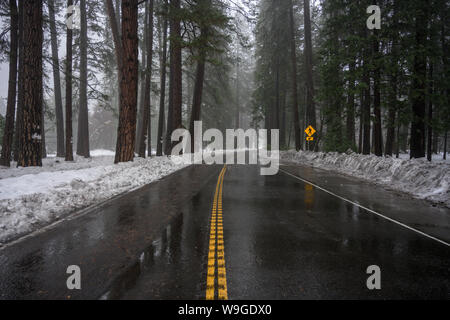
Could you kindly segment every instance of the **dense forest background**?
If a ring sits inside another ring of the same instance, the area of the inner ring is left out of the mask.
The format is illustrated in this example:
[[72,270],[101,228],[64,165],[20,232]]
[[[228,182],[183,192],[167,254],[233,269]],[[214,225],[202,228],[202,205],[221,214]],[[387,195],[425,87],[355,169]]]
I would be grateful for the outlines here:
[[[203,128],[263,128],[280,130],[280,145],[282,149],[371,153],[381,157],[409,153],[412,158],[429,157],[442,151],[446,158],[447,134],[450,124],[449,87],[450,71],[447,54],[449,45],[448,16],[450,5],[446,0],[401,1],[397,0],[328,0],[324,1],[294,0],[104,0],[100,1],[72,0],[1,0],[0,62],[8,66],[8,91],[0,121],[0,138],[2,142],[1,165],[9,166],[13,160],[20,166],[41,165],[42,158],[51,153],[72,162],[74,153],[89,158],[90,150],[99,148],[116,150],[116,162],[130,161],[136,156],[171,154],[170,134],[174,129],[183,127],[193,131],[193,120],[203,120]],[[369,29],[365,23],[371,14],[366,11],[371,4],[381,8],[381,29]],[[306,143],[304,129],[310,125],[317,130],[314,141]],[[73,4],[79,9],[79,16],[67,11]]]

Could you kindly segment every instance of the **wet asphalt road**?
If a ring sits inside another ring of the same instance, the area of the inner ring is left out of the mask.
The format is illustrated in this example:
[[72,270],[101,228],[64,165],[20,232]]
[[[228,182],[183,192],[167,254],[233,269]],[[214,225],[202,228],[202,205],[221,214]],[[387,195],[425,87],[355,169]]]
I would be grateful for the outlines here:
[[[358,203],[388,217],[446,242],[450,242],[450,212],[358,180],[306,167],[286,165],[276,176],[261,176],[258,166],[228,166],[223,181],[223,235],[228,299],[450,299],[450,248],[446,245],[358,207]],[[222,166],[190,166],[159,181],[57,225],[53,228],[0,249],[0,299],[205,299],[211,212],[217,180]],[[81,290],[68,290],[66,286],[66,267],[77,264],[81,269]],[[381,290],[368,290],[366,269],[370,264],[381,267]],[[287,172],[318,185],[357,204],[352,204],[291,176]]]

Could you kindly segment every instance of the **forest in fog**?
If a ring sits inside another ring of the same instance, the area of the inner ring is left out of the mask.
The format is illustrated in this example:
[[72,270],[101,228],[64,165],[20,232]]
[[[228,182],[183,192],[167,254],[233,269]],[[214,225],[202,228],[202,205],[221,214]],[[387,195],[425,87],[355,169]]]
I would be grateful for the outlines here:
[[[75,154],[88,158],[93,149],[115,150],[115,163],[131,161],[135,157],[171,154],[171,133],[178,128],[193,130],[194,121],[203,120],[203,128],[217,128],[222,131],[231,128],[280,129],[280,149],[320,151],[354,152],[379,156],[397,156],[408,152],[411,158],[431,158],[441,152],[446,157],[450,115],[449,92],[450,87],[448,1],[442,0],[403,1],[397,0],[100,0],[96,1],[76,0],[1,0],[0,5],[0,57],[2,80],[8,83],[7,95],[0,100],[0,141],[2,145],[0,164],[4,166],[40,166],[48,153],[72,162]],[[366,9],[373,4],[381,9],[380,27],[369,28],[366,21],[373,14]],[[304,131],[310,125],[316,130],[314,141],[306,143]]]

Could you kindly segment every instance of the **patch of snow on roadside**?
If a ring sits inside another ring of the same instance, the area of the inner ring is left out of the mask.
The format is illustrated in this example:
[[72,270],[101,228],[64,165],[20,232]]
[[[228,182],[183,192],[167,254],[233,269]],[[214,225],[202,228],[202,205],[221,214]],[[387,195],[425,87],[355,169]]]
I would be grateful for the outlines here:
[[61,217],[69,213],[106,200],[121,193],[129,191],[159,179],[186,166],[182,163],[177,163],[167,157],[141,158],[135,158],[133,162],[121,163],[113,165],[114,156],[106,156],[102,155],[88,159],[76,158],[76,162],[67,163],[63,161],[56,162],[55,158],[44,161],[43,167],[0,169],[0,244],[49,224]]
[[450,164],[448,161],[436,160],[430,162],[425,159],[412,159],[385,157],[378,157],[374,155],[363,155],[355,153],[340,153],[332,152],[328,153],[304,151],[288,151],[280,153],[281,159],[320,168],[322,169],[335,171],[389,187],[395,190],[408,193],[418,198],[430,200],[430,201],[443,204],[450,208]]

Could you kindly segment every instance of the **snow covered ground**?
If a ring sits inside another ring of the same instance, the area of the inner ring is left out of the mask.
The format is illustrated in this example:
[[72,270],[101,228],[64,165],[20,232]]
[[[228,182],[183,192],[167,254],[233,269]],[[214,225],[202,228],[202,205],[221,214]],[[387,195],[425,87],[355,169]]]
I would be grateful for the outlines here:
[[13,162],[11,168],[0,167],[0,244],[20,235],[31,232],[51,223],[66,214],[110,198],[121,193],[129,191],[159,179],[187,165],[180,162],[175,162],[166,157],[138,158],[131,162],[114,165],[114,152],[106,150],[95,150],[91,152],[91,159],[75,156],[75,162],[66,162],[62,159],[51,156],[43,160],[43,167],[16,168]]
[[385,186],[392,189],[408,193],[418,198],[428,200],[436,203],[440,203],[450,208],[450,162],[436,159],[429,163],[426,159],[415,159],[409,160],[409,157],[392,158],[378,157],[374,155],[363,155],[355,153],[341,154],[334,152],[329,153],[302,151],[299,152],[293,151],[280,152],[281,160],[290,161],[324,169],[334,171],[356,177]]

